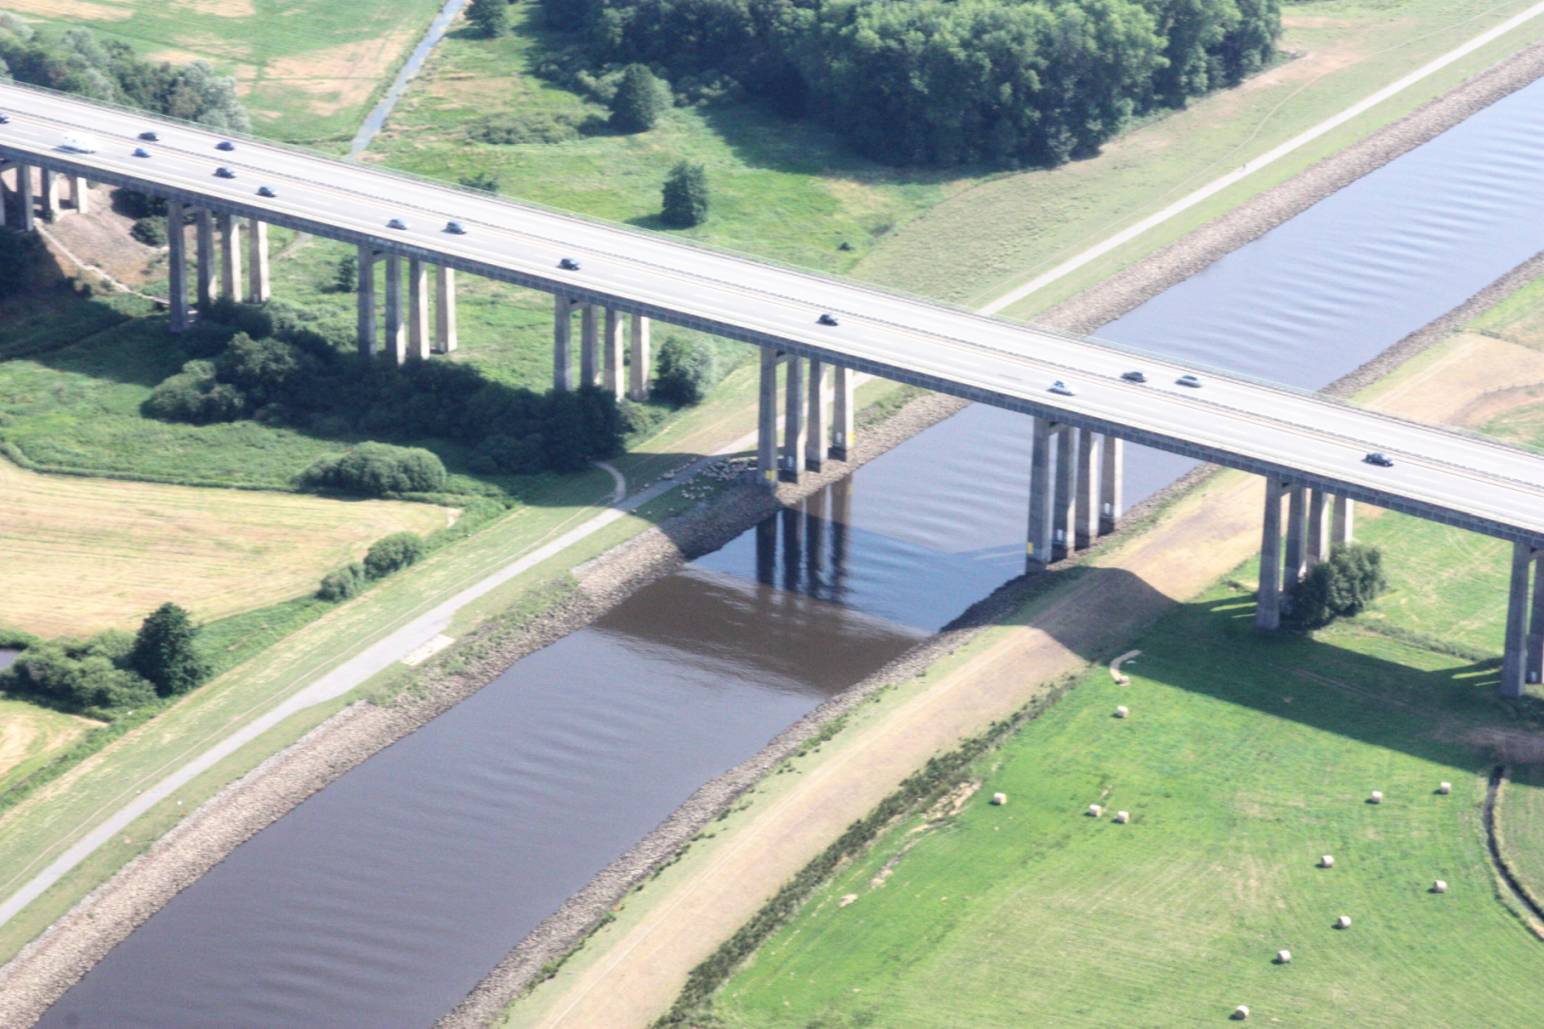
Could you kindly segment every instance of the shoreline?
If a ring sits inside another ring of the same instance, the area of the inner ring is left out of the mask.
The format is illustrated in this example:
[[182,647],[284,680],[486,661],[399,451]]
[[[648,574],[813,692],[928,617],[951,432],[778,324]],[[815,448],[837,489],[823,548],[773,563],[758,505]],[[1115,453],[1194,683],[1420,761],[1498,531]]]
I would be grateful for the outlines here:
[[[711,551],[783,505],[819,489],[958,410],[964,403],[930,395],[917,399],[859,437],[858,460],[772,493],[748,485],[731,490],[709,509],[696,509],[644,532],[574,570],[580,586],[555,606],[525,623],[488,625],[413,677],[421,696],[384,705],[356,702],[224,789],[74,906],[0,970],[0,1023],[30,1024],[117,943],[244,841],[356,765],[497,678],[515,660],[588,623],[632,591],[673,570],[691,555]],[[1451,91],[1048,312],[1039,321],[1071,331],[1108,322],[1373,170],[1544,75],[1544,45],[1535,45],[1472,78]],[[621,895],[674,855],[707,823],[829,720],[893,681],[918,662],[929,663],[965,642],[1026,585],[1055,580],[1055,574],[1015,580],[906,655],[787,728],[755,757],[702,787],[678,810],[530,933],[441,1024],[479,1024],[527,986],[545,964],[579,943]],[[1537,263],[1538,257],[1330,387],[1332,393],[1353,390],[1358,376],[1375,377],[1442,336],[1463,311]],[[1203,468],[1159,496],[1175,497],[1211,473]],[[1141,529],[1142,517],[1134,511],[1123,534]],[[465,667],[449,672],[450,656]]]

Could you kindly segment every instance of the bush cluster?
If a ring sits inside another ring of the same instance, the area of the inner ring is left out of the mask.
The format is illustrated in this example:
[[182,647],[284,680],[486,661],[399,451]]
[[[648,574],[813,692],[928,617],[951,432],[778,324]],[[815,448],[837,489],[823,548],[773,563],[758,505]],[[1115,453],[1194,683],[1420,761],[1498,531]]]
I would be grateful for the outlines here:
[[661,68],[677,79],[715,73],[733,78],[789,115],[809,115],[845,134],[865,153],[888,163],[946,165],[985,161],[1013,164],[1056,164],[1095,151],[1135,113],[1183,105],[1189,97],[1240,81],[1268,61],[1280,31],[1280,0],[799,0],[541,0],[549,24],[582,32],[598,62],[616,64],[638,62]]
[[427,550],[425,539],[411,532],[399,532],[382,538],[370,547],[363,562],[355,562],[329,573],[321,581],[316,595],[322,600],[337,602],[357,596],[371,581],[383,578],[420,560]]
[[167,245],[168,239],[166,221],[164,217],[147,216],[136,219],[131,228],[130,233],[133,238],[146,245],[157,247]]
[[[303,323],[301,314],[275,301],[261,307],[221,301],[214,302],[206,317],[177,339],[191,360],[155,388],[141,407],[147,417],[198,424],[254,418],[333,436],[350,435],[391,443],[436,438],[470,447],[473,472],[527,475],[543,471],[571,472],[617,452],[626,428],[615,399],[601,389],[540,393],[489,380],[473,366],[443,361],[413,361],[403,366],[360,358],[347,338],[332,339]],[[312,485],[358,492],[381,492],[357,487],[379,470],[368,449],[360,449],[306,475]],[[435,485],[410,485],[405,491],[434,490],[443,487],[443,469],[429,474]],[[415,482],[424,482],[417,468],[408,471]]]
[[312,488],[371,496],[420,492],[437,492],[445,486],[446,472],[440,458],[428,450],[367,442],[354,447],[342,454],[320,459],[302,474],[302,484]]
[[1314,565],[1303,579],[1294,584],[1289,591],[1288,617],[1291,623],[1302,628],[1319,628],[1337,618],[1357,614],[1387,588],[1388,583],[1382,567],[1381,553],[1377,548],[1364,544],[1352,543],[1336,546],[1327,560]]
[[0,690],[30,696],[62,709],[109,720],[126,710],[154,702],[157,698],[188,692],[206,680],[210,666],[196,648],[197,628],[183,609],[169,602],[147,617],[137,634],[109,630],[85,640],[67,639],[30,643],[11,667],[0,673]]
[[656,377],[652,392],[655,397],[675,405],[691,405],[699,403],[716,380],[716,361],[714,352],[706,342],[671,335],[661,346],[656,357]]
[[238,100],[233,77],[218,74],[204,61],[178,65],[141,60],[129,45],[116,39],[99,40],[89,31],[77,27],[58,31],[36,31],[11,13],[0,13],[0,64],[17,81],[105,101],[124,104],[221,129],[244,131],[250,127],[250,120]]
[[690,228],[706,221],[710,200],[706,172],[703,165],[682,161],[675,166],[666,178],[662,190],[662,219],[669,226],[679,228]]
[[[538,112],[524,115],[502,114],[490,115],[472,126],[469,133],[474,140],[499,145],[534,143],[559,143],[577,139],[580,135],[579,124],[567,113]],[[485,191],[496,192],[496,186]]]

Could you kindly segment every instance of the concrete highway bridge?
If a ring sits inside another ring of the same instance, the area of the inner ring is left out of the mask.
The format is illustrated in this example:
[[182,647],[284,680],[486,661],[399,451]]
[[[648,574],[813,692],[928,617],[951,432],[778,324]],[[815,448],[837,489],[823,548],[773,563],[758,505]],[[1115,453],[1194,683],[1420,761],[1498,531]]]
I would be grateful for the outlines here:
[[[401,362],[455,349],[455,272],[469,273],[549,293],[554,297],[554,387],[589,384],[642,399],[647,392],[650,321],[659,320],[746,342],[760,349],[758,474],[789,480],[845,457],[853,441],[853,373],[869,373],[1031,416],[1033,439],[1026,555],[1031,565],[1052,563],[1112,532],[1120,519],[1123,443],[1128,441],[1260,475],[1266,482],[1257,624],[1271,630],[1280,624],[1284,589],[1352,533],[1353,503],[1364,502],[1511,541],[1513,554],[1501,692],[1515,697],[1544,665],[1544,459],[1515,448],[1354,408],[1323,397],[1215,372],[1201,373],[1199,389],[1179,382],[1197,370],[1156,356],[963,311],[944,305],[276,145],[35,89],[0,84],[2,182],[22,231],[63,212],[60,183],[69,183],[76,208],[84,204],[86,180],[137,189],[170,203],[170,322],[175,332],[191,324],[184,218],[193,219],[196,254],[193,294],[200,309],[218,294],[261,302],[269,297],[267,225],[275,224],[358,246],[358,344],[361,354]],[[572,325],[579,314],[579,370],[574,377]],[[385,263],[385,298],[376,297],[376,263]],[[428,282],[430,268],[437,284],[431,337]],[[1387,467],[1364,460],[1374,451],[1391,458]],[[939,260],[971,260],[968,254],[939,254]]]

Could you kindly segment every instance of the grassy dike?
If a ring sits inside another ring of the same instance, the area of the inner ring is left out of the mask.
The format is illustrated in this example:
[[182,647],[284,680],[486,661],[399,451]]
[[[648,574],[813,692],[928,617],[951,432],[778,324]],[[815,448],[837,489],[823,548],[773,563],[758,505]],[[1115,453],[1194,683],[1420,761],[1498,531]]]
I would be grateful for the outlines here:
[[[605,494],[609,483],[598,473],[572,480],[546,498],[538,498],[484,532],[356,603],[336,610],[288,639],[282,653],[265,653],[262,668],[242,666],[158,723],[60,783],[48,800],[9,815],[0,853],[10,873],[0,883],[0,894],[8,892],[80,831],[137,789],[243,720],[358,650],[373,638],[595,511],[594,502]],[[646,479],[680,459],[680,454],[739,434],[748,391],[749,373],[735,373],[711,405],[695,412],[625,459],[630,480]],[[9,954],[59,912],[177,819],[179,808],[171,802],[136,825],[123,839],[105,848],[20,919],[0,931],[0,955]],[[307,712],[214,771],[179,798],[191,806],[243,770],[290,742],[330,713],[331,707]],[[503,589],[463,617],[468,620],[503,603],[515,601],[525,586]],[[1214,97],[1191,109],[1211,111],[1212,129],[1230,124],[1231,113]],[[925,238],[885,235],[884,247],[915,247],[920,254],[932,252]],[[1429,6],[1420,8],[1429,21],[1408,28],[1413,35],[1450,22]],[[620,536],[643,527],[646,519],[626,519],[606,531]],[[527,184],[560,180],[535,173],[505,187],[516,193]],[[1090,231],[1087,220],[1068,230],[1068,239]],[[955,268],[961,280],[974,278],[969,269]],[[1524,5],[1516,4],[1496,14],[1494,21]],[[618,175],[617,166],[601,163],[602,170]],[[1192,139],[1206,127],[1191,126]],[[1403,59],[1416,63],[1414,50]]]

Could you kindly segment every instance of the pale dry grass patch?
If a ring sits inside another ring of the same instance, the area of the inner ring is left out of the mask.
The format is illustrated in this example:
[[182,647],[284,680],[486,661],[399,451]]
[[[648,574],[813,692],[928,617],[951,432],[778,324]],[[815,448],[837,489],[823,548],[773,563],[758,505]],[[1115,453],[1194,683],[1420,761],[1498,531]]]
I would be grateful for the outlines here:
[[432,532],[454,518],[456,511],[431,505],[388,501],[344,501],[292,494],[220,490],[36,474],[0,460],[0,602],[0,621],[45,636],[88,634],[106,628],[131,628],[160,603],[176,600],[204,621],[306,595],[325,572],[360,556],[376,539],[397,531]]

